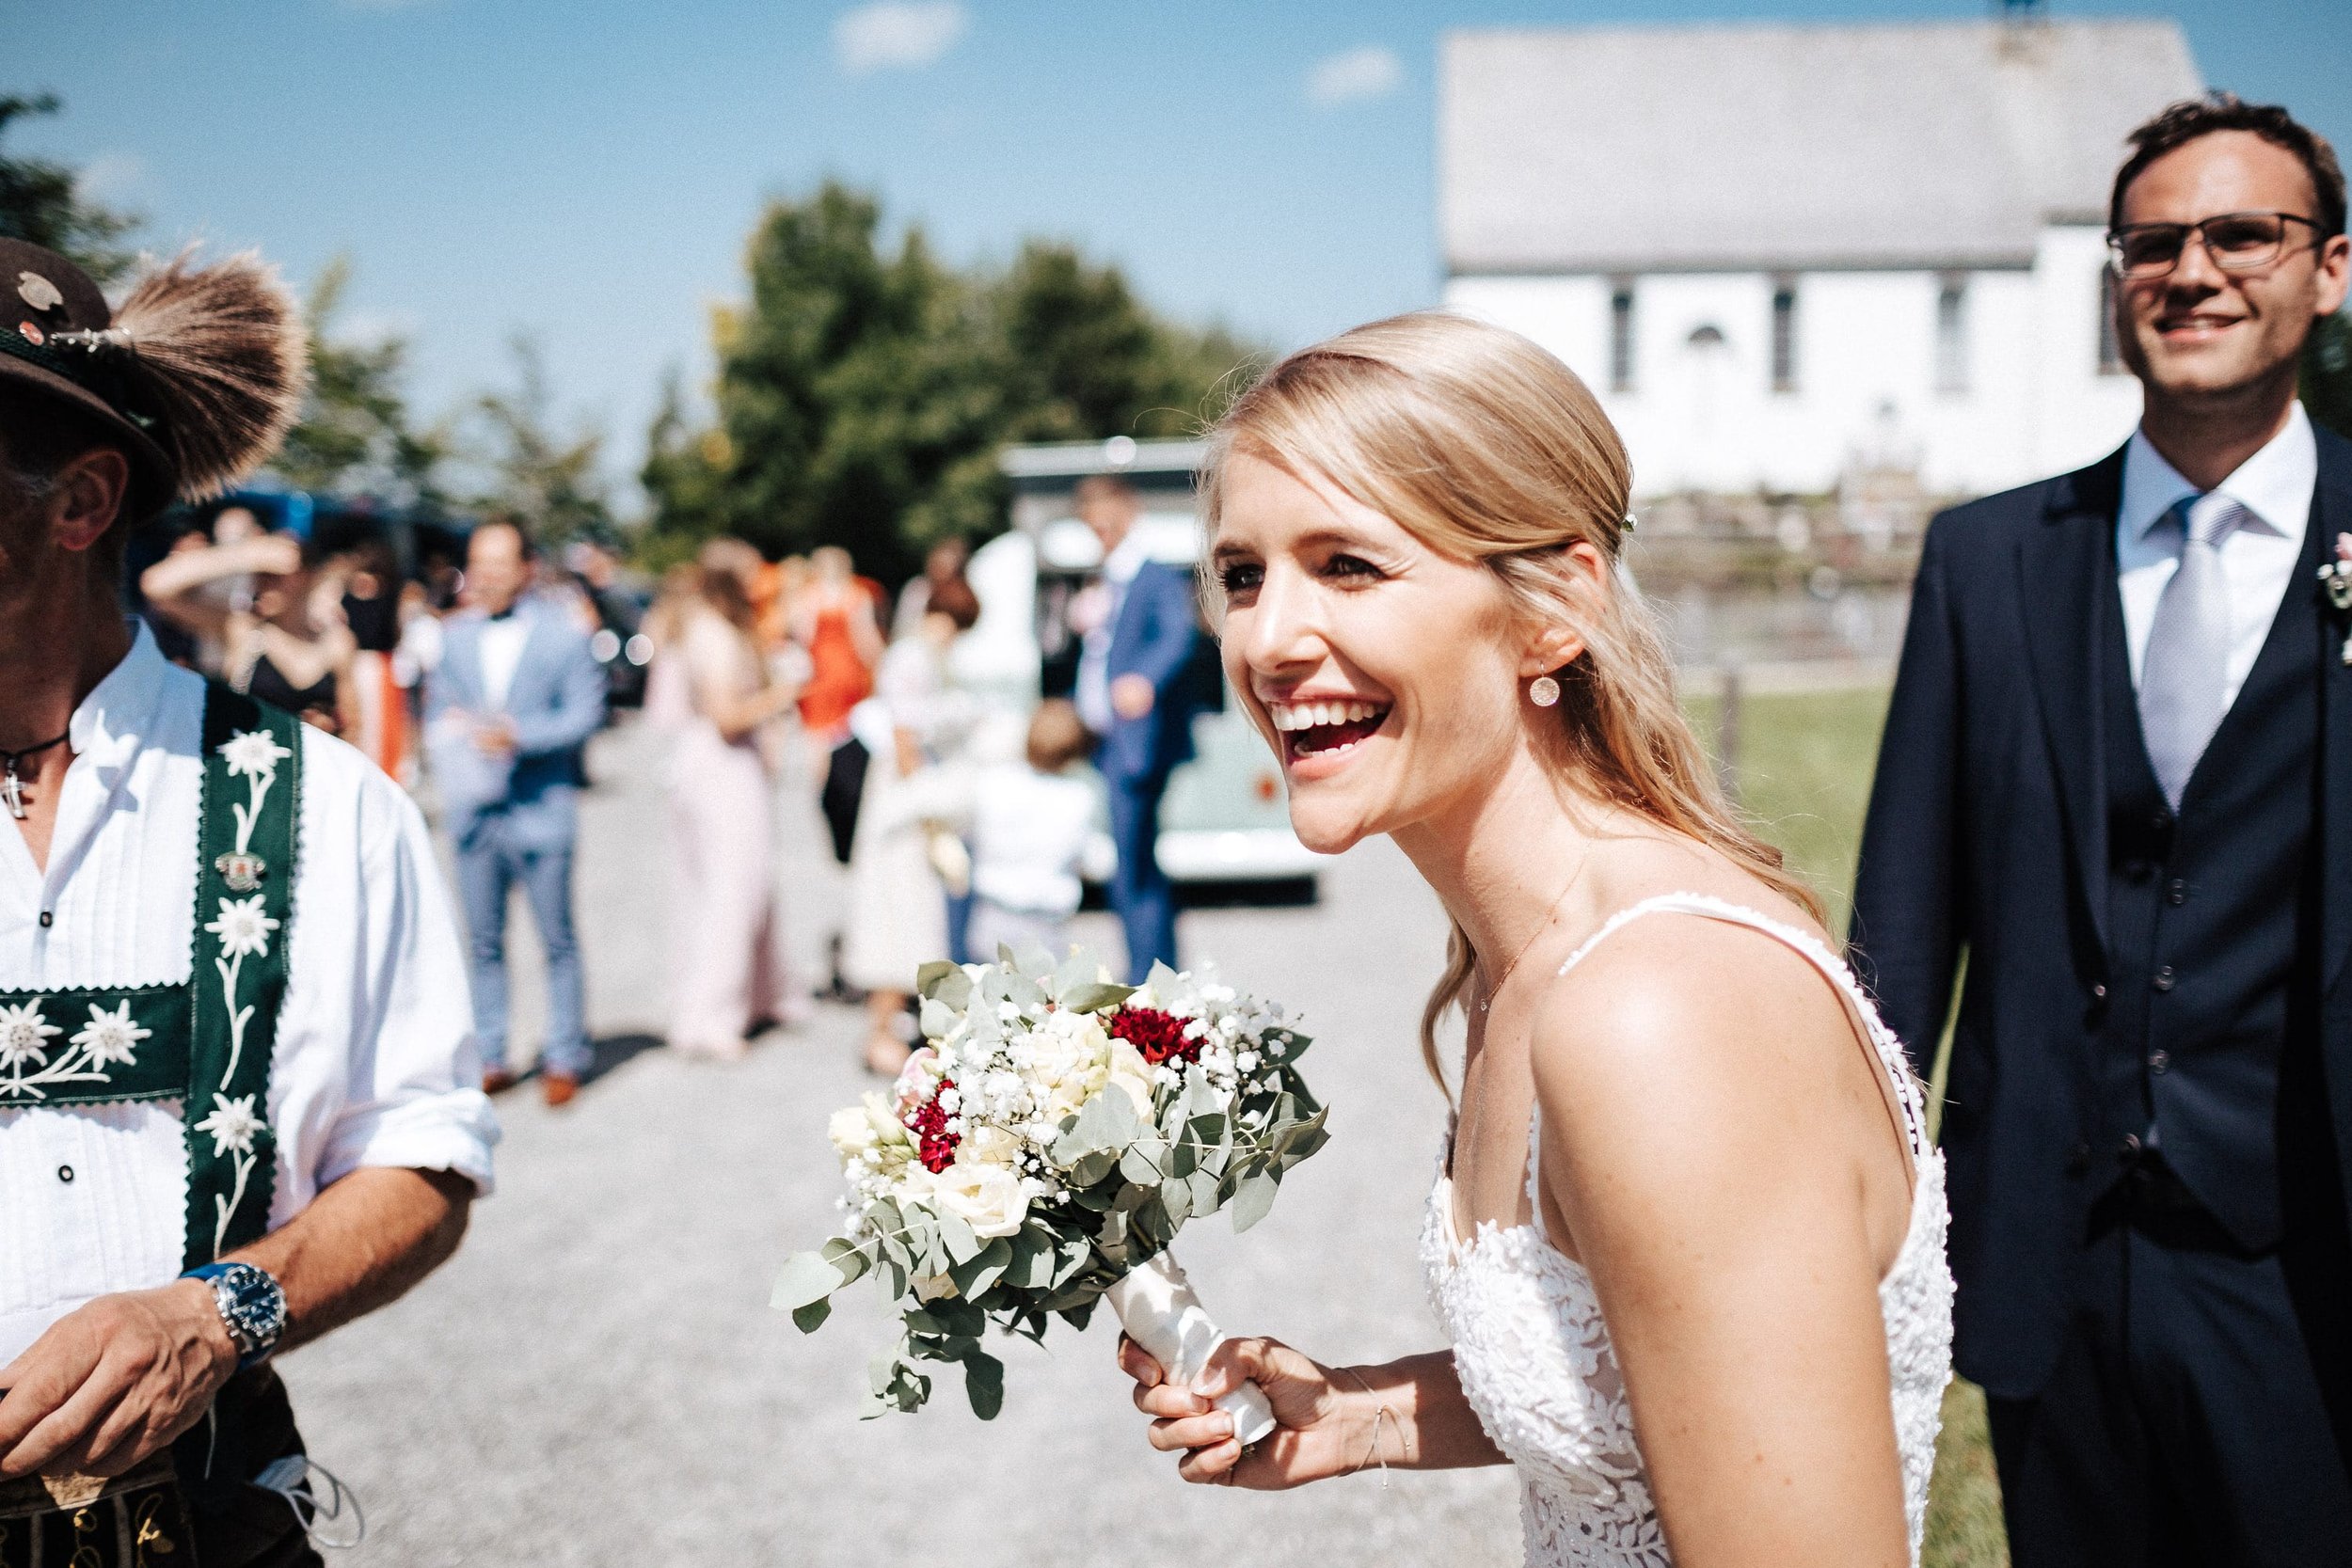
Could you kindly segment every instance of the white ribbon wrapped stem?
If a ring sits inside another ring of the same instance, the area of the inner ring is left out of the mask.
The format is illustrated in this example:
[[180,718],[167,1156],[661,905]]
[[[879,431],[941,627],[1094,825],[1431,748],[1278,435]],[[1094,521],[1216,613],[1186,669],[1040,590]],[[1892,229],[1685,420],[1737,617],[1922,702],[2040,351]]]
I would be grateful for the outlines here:
[[[1213,1353],[1228,1338],[1215,1325],[1172,1255],[1164,1251],[1133,1270],[1104,1293],[1127,1335],[1159,1362],[1171,1382],[1188,1386],[1200,1377]],[[1233,1417],[1235,1435],[1246,1445],[1271,1433],[1277,1424],[1268,1400],[1254,1383],[1247,1382],[1215,1402]]]

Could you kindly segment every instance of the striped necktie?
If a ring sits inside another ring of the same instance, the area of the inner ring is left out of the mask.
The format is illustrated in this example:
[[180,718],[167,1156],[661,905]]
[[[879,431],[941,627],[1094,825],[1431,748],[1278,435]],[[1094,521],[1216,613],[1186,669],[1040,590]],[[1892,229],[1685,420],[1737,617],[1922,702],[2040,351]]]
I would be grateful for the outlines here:
[[2168,800],[2177,812],[2186,783],[2222,719],[2232,630],[2228,584],[2219,555],[2220,544],[2249,516],[2244,506],[2225,494],[2210,493],[2183,499],[2170,514],[2185,533],[2179,566],[2164,588],[2150,630],[2138,690],[2138,707],[2147,752]]

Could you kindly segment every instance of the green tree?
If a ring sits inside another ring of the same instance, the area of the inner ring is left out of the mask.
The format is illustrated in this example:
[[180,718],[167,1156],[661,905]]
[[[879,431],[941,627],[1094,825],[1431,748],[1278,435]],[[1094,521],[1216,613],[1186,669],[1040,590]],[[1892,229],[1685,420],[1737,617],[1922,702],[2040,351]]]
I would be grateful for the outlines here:
[[774,553],[830,543],[847,546],[866,570],[889,579],[911,573],[929,543],[950,534],[982,535],[1001,526],[1008,495],[995,458],[1004,442],[1185,434],[1198,427],[1215,385],[1250,352],[1228,335],[1174,328],[1143,307],[1116,268],[1091,264],[1069,245],[1031,242],[1004,272],[957,271],[937,261],[919,230],[909,229],[893,252],[880,243],[881,211],[872,197],[829,182],[805,201],[771,203],[748,246],[749,301],[716,320],[715,422],[697,429],[673,385],[652,431],[643,482],[655,505],[648,554],[669,560],[704,536],[732,531]]
[[509,342],[517,376],[513,389],[480,394],[471,411],[479,436],[470,451],[488,481],[480,505],[513,516],[536,542],[552,545],[586,538],[611,543],[618,534],[600,465],[604,436],[590,427],[566,436],[553,429],[553,399],[541,349],[532,338],[518,335]]
[[2309,342],[2301,371],[2301,395],[2312,419],[2339,434],[2352,438],[2352,311],[2341,311],[2319,325]]
[[[132,262],[132,254],[115,243],[137,226],[135,215],[111,210],[82,198],[77,172],[58,162],[0,153],[0,235],[40,245],[66,255],[102,283],[120,276]],[[53,93],[0,96],[0,137],[18,119],[56,114],[61,105]]]
[[333,331],[354,272],[348,258],[340,256],[329,261],[313,284],[305,306],[313,380],[302,415],[271,466],[294,487],[325,494],[373,495],[400,505],[437,512],[446,505],[439,471],[450,451],[446,432],[415,426],[401,389],[410,346],[405,338],[390,334],[370,341],[338,337]]

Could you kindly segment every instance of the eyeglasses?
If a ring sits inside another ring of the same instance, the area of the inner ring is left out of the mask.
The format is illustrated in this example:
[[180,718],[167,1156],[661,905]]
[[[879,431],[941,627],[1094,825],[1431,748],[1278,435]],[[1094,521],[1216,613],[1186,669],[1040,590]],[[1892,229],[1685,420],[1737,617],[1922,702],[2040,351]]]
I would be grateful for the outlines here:
[[2243,212],[2214,215],[2194,224],[2153,223],[2129,225],[2111,231],[2106,237],[2114,269],[2127,279],[2153,279],[2169,275],[2177,265],[2191,234],[2197,234],[2215,267],[2230,273],[2255,273],[2275,262],[2284,251],[2289,224],[2299,224],[2312,230],[2315,245],[2321,230],[2314,221],[2296,214],[2274,212]]

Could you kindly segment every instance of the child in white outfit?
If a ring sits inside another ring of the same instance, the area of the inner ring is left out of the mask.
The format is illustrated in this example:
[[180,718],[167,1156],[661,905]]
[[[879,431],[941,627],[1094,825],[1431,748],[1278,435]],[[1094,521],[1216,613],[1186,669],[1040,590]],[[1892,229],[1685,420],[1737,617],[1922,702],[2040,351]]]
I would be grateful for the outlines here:
[[1095,813],[1094,794],[1088,784],[1066,771],[1087,750],[1089,738],[1073,705],[1057,698],[1041,704],[1029,721],[1024,763],[1004,763],[982,768],[973,782],[971,826],[973,906],[967,931],[967,949],[976,960],[994,961],[1000,943],[1020,954],[1038,944],[1058,958],[1068,952],[1067,923],[1081,903],[1080,867]]

